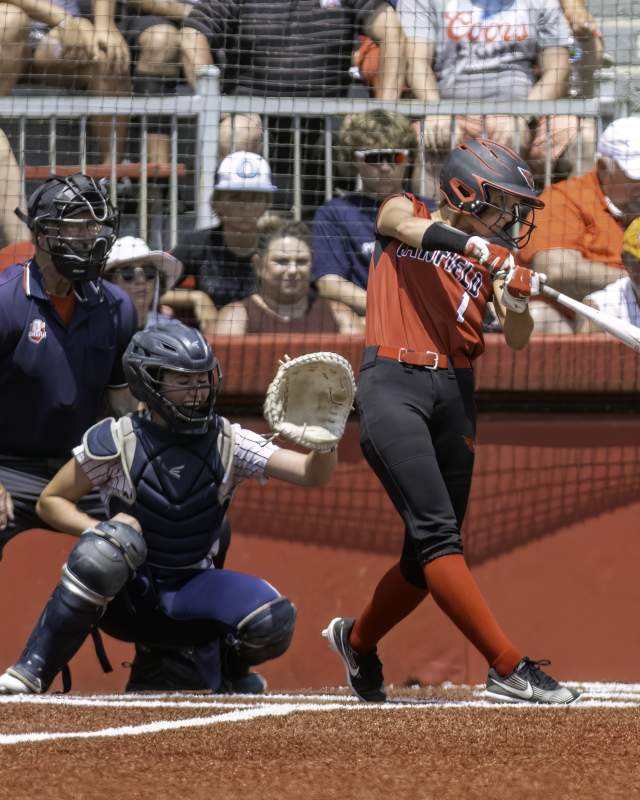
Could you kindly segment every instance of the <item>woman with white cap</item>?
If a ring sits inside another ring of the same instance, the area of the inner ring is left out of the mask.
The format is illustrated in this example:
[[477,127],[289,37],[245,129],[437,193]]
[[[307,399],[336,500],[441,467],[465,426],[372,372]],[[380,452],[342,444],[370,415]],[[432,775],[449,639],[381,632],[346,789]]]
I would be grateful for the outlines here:
[[104,270],[104,278],[120,287],[129,295],[137,312],[139,329],[159,325],[171,321],[171,317],[158,311],[160,294],[173,288],[180,278],[183,270],[181,262],[168,253],[161,251],[152,251],[144,240],[131,236],[126,236],[118,239],[112,248]]

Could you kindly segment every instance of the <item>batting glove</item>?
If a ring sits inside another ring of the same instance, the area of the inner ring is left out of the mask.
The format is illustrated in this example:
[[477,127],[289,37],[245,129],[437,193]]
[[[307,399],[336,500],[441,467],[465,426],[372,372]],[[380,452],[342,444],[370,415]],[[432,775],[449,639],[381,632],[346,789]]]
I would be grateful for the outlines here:
[[526,268],[514,265],[504,277],[502,297],[502,303],[505,308],[517,313],[524,313],[527,309],[530,297],[540,292],[540,275]]
[[512,254],[504,247],[494,244],[479,236],[470,236],[466,244],[464,254],[473,258],[488,270],[492,276],[496,276],[501,272],[507,272],[515,267],[515,262]]

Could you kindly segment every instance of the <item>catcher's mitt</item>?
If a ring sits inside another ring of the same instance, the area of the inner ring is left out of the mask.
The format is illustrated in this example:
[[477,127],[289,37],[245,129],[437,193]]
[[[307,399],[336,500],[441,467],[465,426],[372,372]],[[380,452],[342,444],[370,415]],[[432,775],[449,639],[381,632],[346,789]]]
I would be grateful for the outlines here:
[[274,432],[310,450],[325,451],[333,449],[338,443],[344,432],[347,419],[353,404],[356,386],[351,366],[345,358],[333,352],[317,352],[291,359],[285,356],[267,390],[264,405],[264,416]]

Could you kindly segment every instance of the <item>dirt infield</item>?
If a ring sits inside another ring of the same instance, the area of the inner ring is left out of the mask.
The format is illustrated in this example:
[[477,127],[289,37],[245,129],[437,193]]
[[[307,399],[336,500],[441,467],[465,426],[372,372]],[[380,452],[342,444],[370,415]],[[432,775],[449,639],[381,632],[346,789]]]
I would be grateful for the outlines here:
[[479,687],[446,687],[430,690],[399,690],[386,705],[364,705],[343,692],[267,695],[263,697],[191,695],[71,695],[0,699],[0,797],[15,800],[137,800],[233,798],[275,800],[310,798],[319,800],[415,798],[421,800],[543,798],[551,800],[630,798],[640,796],[640,685],[588,684],[580,701],[569,708],[494,705],[486,701]]

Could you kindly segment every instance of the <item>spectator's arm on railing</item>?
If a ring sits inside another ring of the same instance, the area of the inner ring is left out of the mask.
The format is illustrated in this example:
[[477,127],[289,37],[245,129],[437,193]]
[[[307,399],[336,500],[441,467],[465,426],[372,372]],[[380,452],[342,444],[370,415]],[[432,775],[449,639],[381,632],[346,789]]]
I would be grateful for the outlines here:
[[330,301],[331,308],[339,329],[339,333],[345,335],[363,335],[365,328],[365,318],[355,313],[350,307],[343,303],[336,301]]
[[191,3],[185,2],[178,0],[129,0],[127,6],[130,12],[134,14],[157,16],[161,16],[179,22],[188,17],[193,7]]
[[538,58],[540,77],[531,89],[528,99],[537,101],[552,100],[566,96],[567,90],[567,83],[570,69],[568,49],[563,47],[549,47],[540,51]]
[[374,12],[366,27],[366,34],[380,45],[379,66],[379,80],[376,92],[377,99],[388,100],[395,100],[400,97],[404,83],[406,68],[406,51],[403,34],[399,19],[394,9],[389,5],[385,4]]
[[248,319],[247,311],[243,305],[239,303],[230,303],[218,311],[214,332],[214,336],[224,336],[245,335],[247,327]]
[[577,299],[581,298],[595,291],[620,278],[623,273],[620,268],[602,263],[585,259],[579,251],[571,249],[556,248],[538,252],[533,256],[532,263],[534,270],[546,274],[548,282],[552,287]]
[[330,300],[345,304],[355,311],[357,314],[364,315],[366,308],[366,290],[359,287],[348,280],[338,275],[328,274],[317,279],[316,283],[320,296]]
[[187,289],[174,289],[162,295],[160,302],[173,308],[178,317],[185,314],[193,316],[198,324],[203,334],[208,335],[213,335],[218,312],[211,298],[204,291]]

